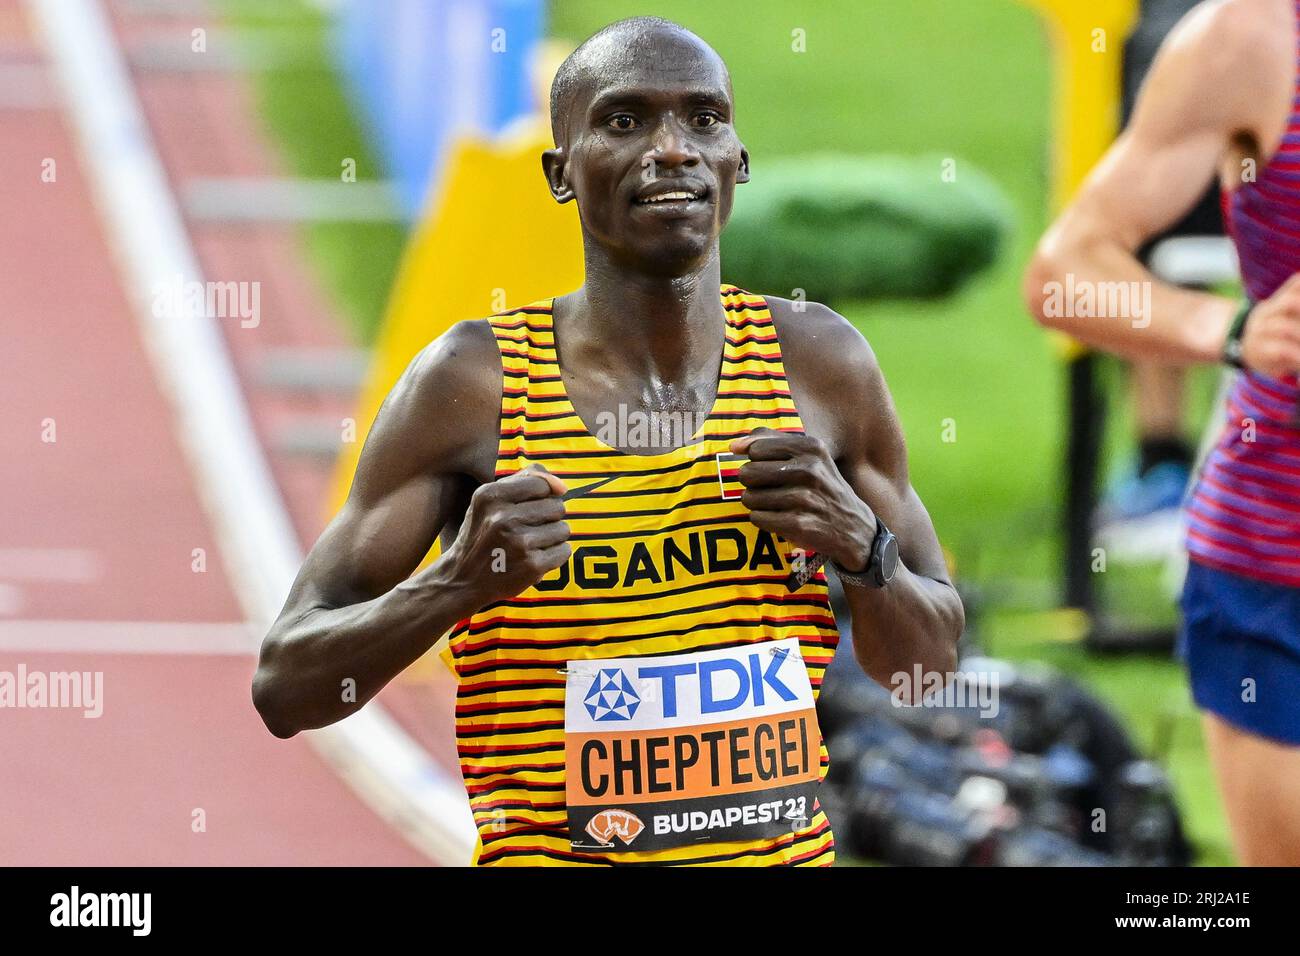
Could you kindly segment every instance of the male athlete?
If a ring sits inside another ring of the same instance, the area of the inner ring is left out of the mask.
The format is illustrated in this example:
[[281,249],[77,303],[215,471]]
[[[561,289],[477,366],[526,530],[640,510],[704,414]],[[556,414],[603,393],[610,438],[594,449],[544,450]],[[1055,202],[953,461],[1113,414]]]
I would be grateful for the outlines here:
[[[613,23],[580,46],[557,71],[550,102],[555,146],[542,157],[546,180],[556,201],[579,203],[587,281],[578,291],[454,327],[418,355],[380,411],[345,506],[314,547],[263,647],[253,698],[269,729],[281,738],[346,717],[450,631],[448,658],[458,678],[456,742],[479,836],[478,864],[688,863],[829,865],[834,840],[815,798],[826,760],[812,705],[838,638],[821,563],[845,580],[857,660],[879,682],[919,665],[931,672],[951,672],[964,619],[929,518],[909,483],[903,439],[879,367],[860,333],[827,307],[753,295],[720,282],[718,238],[730,212],[735,184],[749,179],[749,158],[735,131],[730,76],[718,55],[697,36],[666,20],[640,18]],[[646,437],[597,438],[592,424],[617,409],[699,423],[675,443],[652,429]],[[408,579],[441,530],[441,558]],[[341,681],[356,681],[357,703],[340,700]]]
[[[1183,598],[1184,626],[1181,644],[1196,701],[1206,714],[1207,737],[1239,857],[1245,865],[1300,864],[1300,475],[1300,277],[1300,85],[1297,78],[1299,0],[1217,0],[1194,9],[1168,37],[1149,75],[1129,127],[1094,171],[1074,203],[1047,233],[1025,278],[1025,299],[1040,320],[1092,345],[1131,358],[1185,363],[1225,361],[1243,369],[1230,399],[1227,427],[1201,477],[1188,511],[1190,568]],[[1237,247],[1249,300],[1238,302],[1157,282],[1138,263],[1133,250],[1183,216],[1217,175],[1223,189],[1225,221]],[[1087,317],[1092,312],[1049,305],[1061,287],[1080,289],[1118,282],[1152,290],[1149,315]]]

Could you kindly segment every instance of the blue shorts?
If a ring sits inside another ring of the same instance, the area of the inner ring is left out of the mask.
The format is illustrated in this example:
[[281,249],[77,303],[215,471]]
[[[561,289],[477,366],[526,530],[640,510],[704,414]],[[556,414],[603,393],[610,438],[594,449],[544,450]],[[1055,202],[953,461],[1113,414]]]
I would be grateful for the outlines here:
[[1245,731],[1286,744],[1300,745],[1300,588],[1282,587],[1218,570],[1191,560],[1181,603],[1183,622],[1177,648],[1188,669],[1195,704]]

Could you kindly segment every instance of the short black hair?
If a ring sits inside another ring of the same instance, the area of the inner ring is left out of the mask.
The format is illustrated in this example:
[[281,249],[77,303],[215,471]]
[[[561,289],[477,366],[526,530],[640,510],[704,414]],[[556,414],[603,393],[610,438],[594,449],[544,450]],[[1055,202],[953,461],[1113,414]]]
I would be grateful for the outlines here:
[[705,42],[695,34],[680,24],[662,17],[648,16],[639,16],[623,19],[609,24],[582,42],[563,62],[558,69],[552,82],[550,97],[550,114],[552,133],[556,145],[563,145],[564,126],[584,70],[588,66],[592,50],[613,35],[644,36],[655,31],[671,31]]

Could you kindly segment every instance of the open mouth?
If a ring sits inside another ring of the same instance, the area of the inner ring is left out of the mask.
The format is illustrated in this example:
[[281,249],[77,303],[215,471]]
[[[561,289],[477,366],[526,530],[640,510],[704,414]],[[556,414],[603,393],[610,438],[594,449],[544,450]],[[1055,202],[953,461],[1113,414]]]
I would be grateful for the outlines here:
[[674,209],[681,209],[706,198],[706,190],[693,187],[685,187],[676,189],[661,190],[652,194],[640,196],[635,199],[635,205],[651,208]]

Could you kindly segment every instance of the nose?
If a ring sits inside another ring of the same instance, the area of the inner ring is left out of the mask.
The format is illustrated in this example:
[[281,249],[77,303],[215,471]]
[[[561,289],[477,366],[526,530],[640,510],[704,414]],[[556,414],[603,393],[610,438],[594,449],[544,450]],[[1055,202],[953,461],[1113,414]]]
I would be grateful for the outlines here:
[[643,159],[643,165],[648,168],[663,167],[692,166],[699,162],[699,153],[689,135],[675,115],[671,113],[662,117],[656,126],[650,140],[650,146]]

